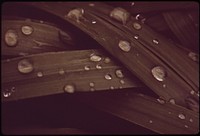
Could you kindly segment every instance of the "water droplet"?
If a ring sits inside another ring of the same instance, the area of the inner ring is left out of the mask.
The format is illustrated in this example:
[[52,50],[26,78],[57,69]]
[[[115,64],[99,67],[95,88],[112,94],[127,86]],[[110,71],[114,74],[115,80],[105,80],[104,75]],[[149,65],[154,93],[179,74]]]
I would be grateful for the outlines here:
[[102,58],[100,56],[92,54],[90,57],[90,60],[96,62],[97,62],[101,61]]
[[161,104],[165,104],[165,101],[162,99],[157,99],[157,101]]
[[163,88],[166,88],[166,84],[163,84]]
[[18,71],[25,74],[28,73],[32,72],[33,70],[33,65],[28,61],[30,60],[24,59],[20,61],[19,60],[18,67]]
[[170,99],[169,102],[172,104],[176,104],[175,100],[174,99]]
[[106,57],[104,61],[106,63],[110,63],[111,59],[110,61],[110,58]]
[[168,112],[168,114],[171,114],[171,112]]
[[134,38],[134,39],[138,40],[139,39],[139,35],[135,35]]
[[157,79],[159,81],[164,81],[165,77],[166,77],[166,73],[163,67],[157,66],[155,67],[151,70],[152,74],[156,80]]
[[42,24],[45,22],[41,20],[39,22]]
[[16,45],[17,45],[18,40],[18,36],[16,31],[14,30],[8,30],[5,34],[5,42],[7,45],[8,46],[12,47]]
[[3,95],[5,98],[9,98],[7,97],[11,96],[11,92],[7,91],[5,91],[4,93],[3,91]]
[[189,126],[185,125],[184,124],[185,128],[189,128],[187,127]]
[[117,7],[118,8],[114,8],[110,13],[110,17],[111,17],[123,23],[124,26],[128,20],[130,15],[125,9]]
[[178,117],[183,120],[185,119],[185,115],[181,114],[179,114]]
[[59,72],[60,75],[62,75],[66,72],[62,69],[60,69]]
[[118,45],[122,51],[123,50],[125,52],[129,52],[131,48],[130,43],[126,41],[120,41]]
[[96,67],[98,69],[102,69],[102,66],[99,64],[97,64]]
[[121,85],[122,84],[125,84],[125,81],[124,80],[120,80]]
[[139,23],[135,22],[134,21],[133,26],[136,30],[140,30],[142,27]]
[[78,9],[74,9],[68,12],[70,13],[67,14],[67,18],[68,17],[72,19],[75,19],[78,23],[82,17],[83,19],[84,10],[81,8],[76,8]]
[[15,87],[12,87],[11,90],[11,92],[15,92]]
[[194,95],[195,93],[194,89],[193,91],[192,89],[190,92],[191,95]]
[[106,80],[111,80],[112,78],[113,77],[109,74],[106,74],[105,77]]
[[193,119],[189,119],[190,122],[193,122]]
[[94,87],[96,85],[92,82],[89,83],[90,87]]
[[122,89],[124,87],[120,86],[119,85],[119,89]]
[[153,39],[153,43],[155,44],[159,44],[158,40],[157,39]]
[[92,21],[92,24],[96,24],[97,22],[96,21]]
[[24,35],[31,35],[33,32],[33,28],[30,26],[22,26],[21,30]]
[[89,69],[90,71],[90,66],[85,66],[84,69],[88,71]]
[[137,20],[139,20],[140,14],[137,14],[135,18]]
[[136,4],[133,2],[131,2],[131,6],[134,6]]
[[94,88],[90,88],[90,91],[95,91],[95,89]]
[[116,76],[119,78],[123,78],[124,76],[122,72],[123,71],[119,69],[115,71]]
[[115,88],[112,86],[110,86],[110,89],[113,90]]
[[74,93],[75,89],[74,85],[68,84],[64,86],[64,91],[68,93]]
[[90,3],[89,6],[94,7],[96,5],[94,3]]
[[39,77],[43,77],[43,73],[42,72],[38,72],[37,75]]
[[189,58],[196,62],[198,61],[198,57],[196,53],[192,52],[189,52],[188,57],[189,55]]
[[149,120],[149,123],[153,123],[153,121],[151,120]]

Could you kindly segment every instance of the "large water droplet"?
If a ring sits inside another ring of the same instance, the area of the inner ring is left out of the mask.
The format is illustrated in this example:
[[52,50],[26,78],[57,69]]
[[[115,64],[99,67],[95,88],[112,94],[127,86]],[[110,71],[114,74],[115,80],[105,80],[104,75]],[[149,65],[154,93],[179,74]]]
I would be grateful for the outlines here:
[[101,61],[102,58],[100,56],[92,54],[90,57],[90,60],[96,62],[97,62]]
[[18,40],[18,36],[16,31],[14,30],[8,30],[5,34],[5,42],[7,45],[8,46],[12,47],[16,45],[17,45]]
[[74,85],[70,84],[68,84],[64,86],[64,91],[68,93],[74,93],[75,89]]
[[134,21],[133,26],[136,30],[140,30],[142,27],[139,23],[135,22]]
[[26,59],[22,59],[24,60],[19,61],[18,66],[18,71],[25,74],[28,73],[32,72],[33,71],[33,67],[32,63],[28,60]]
[[122,51],[123,50],[125,52],[129,52],[131,49],[130,43],[126,41],[123,41],[121,40],[118,45]]
[[124,26],[128,20],[130,15],[125,9],[121,8],[117,7],[119,8],[114,8],[110,13],[110,17],[111,17],[123,23]]
[[164,81],[165,77],[166,77],[166,73],[163,67],[157,66],[155,67],[151,70],[152,74],[156,80],[157,79],[159,81]]
[[21,30],[24,35],[31,35],[33,32],[33,27],[29,26],[22,26]]
[[123,71],[119,69],[115,71],[116,76],[119,78],[123,78],[124,76],[122,72]]
[[78,22],[79,22],[82,17],[83,19],[84,10],[81,8],[76,8],[78,9],[74,9],[70,11],[69,12],[67,15],[67,17],[74,19]]
[[183,114],[179,114],[178,117],[183,120],[185,119],[185,115]]
[[106,74],[105,77],[106,80],[111,80],[112,78],[113,77],[109,74]]

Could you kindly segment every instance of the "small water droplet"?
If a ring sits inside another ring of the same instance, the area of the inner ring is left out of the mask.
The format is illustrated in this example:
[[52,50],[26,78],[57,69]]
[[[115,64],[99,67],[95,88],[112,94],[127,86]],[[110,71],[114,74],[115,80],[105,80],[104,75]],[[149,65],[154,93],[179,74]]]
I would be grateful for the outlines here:
[[157,101],[161,104],[165,104],[165,101],[162,99],[157,99]]
[[122,89],[124,87],[120,86],[119,85],[119,89]]
[[131,2],[131,6],[134,6],[136,4],[133,2]]
[[119,69],[115,71],[116,76],[119,78],[123,78],[124,76],[122,72],[123,71]]
[[159,81],[164,81],[165,77],[166,77],[166,73],[163,67],[157,66],[155,67],[151,70],[152,74],[156,80],[157,79]]
[[43,73],[42,72],[38,72],[37,75],[39,77],[43,77]]
[[153,39],[153,43],[155,44],[159,44],[158,40],[157,39]]
[[136,20],[139,20],[140,14],[137,14],[135,17]]
[[168,112],[168,114],[171,114],[171,112]]
[[131,49],[130,43],[126,41],[123,41],[121,40],[118,45],[122,51],[123,50],[125,52],[129,52]]
[[194,95],[195,93],[194,89],[193,91],[192,89],[190,92],[191,95]]
[[89,69],[90,71],[90,66],[85,66],[84,69],[88,71]]
[[138,40],[139,39],[139,35],[135,35],[134,38],[134,39]]
[[174,99],[170,99],[169,102],[172,104],[176,104],[175,100]]
[[33,32],[33,27],[29,26],[22,26],[21,30],[24,35],[31,35]]
[[41,20],[39,22],[42,24],[45,22]]
[[113,77],[109,74],[106,74],[105,77],[106,80],[111,80],[112,78]]
[[68,84],[64,86],[64,91],[68,93],[74,93],[75,89],[74,85]]
[[81,8],[76,8],[78,9],[74,9],[68,12],[67,17],[74,19],[78,22],[79,22],[82,17],[83,19],[84,10]]
[[189,126],[185,125],[184,124],[185,128],[189,128],[187,127]]
[[17,45],[18,40],[18,36],[16,31],[14,30],[8,30],[5,34],[5,41],[6,45],[12,47]]
[[102,58],[100,56],[92,54],[90,57],[90,60],[96,62],[97,62],[101,61]]
[[110,89],[113,90],[115,88],[112,86],[110,86]]
[[59,72],[60,75],[62,75],[66,72],[62,69],[60,69]]
[[118,8],[114,8],[110,13],[110,17],[111,17],[123,23],[124,26],[128,20],[130,16],[130,15],[125,9],[117,7]]
[[121,85],[122,84],[125,84],[125,81],[124,80],[120,80]]
[[188,57],[194,61],[197,62],[198,61],[198,57],[196,53],[192,52],[189,52]]
[[106,57],[104,61],[106,63],[110,63],[111,59],[110,61],[110,58]]
[[92,24],[96,24],[97,22],[96,21],[92,21]]
[[166,88],[166,84],[163,84],[163,88]]
[[95,89],[94,88],[90,88],[90,91],[95,91]]
[[149,120],[149,123],[153,123],[153,121],[151,120]]
[[134,21],[133,26],[136,30],[140,30],[142,27],[139,23],[135,22]]
[[185,115],[183,114],[179,114],[178,117],[183,120],[185,119]]
[[137,58],[139,55],[137,52],[136,54]]
[[89,6],[94,7],[96,5],[93,3],[89,3]]
[[193,119],[189,119],[190,122],[193,122]]
[[96,67],[98,69],[102,69],[102,66],[99,64],[97,64]]
[[7,98],[12,95],[11,94],[10,92],[3,92],[3,96],[6,98]]
[[18,66],[18,70],[20,73],[24,73],[25,74],[29,73],[33,71],[33,66],[29,60],[25,59],[24,59],[20,61],[19,60]]
[[15,92],[15,89],[17,88],[13,87],[11,88],[11,92]]
[[92,82],[89,83],[90,87],[94,87],[96,85]]

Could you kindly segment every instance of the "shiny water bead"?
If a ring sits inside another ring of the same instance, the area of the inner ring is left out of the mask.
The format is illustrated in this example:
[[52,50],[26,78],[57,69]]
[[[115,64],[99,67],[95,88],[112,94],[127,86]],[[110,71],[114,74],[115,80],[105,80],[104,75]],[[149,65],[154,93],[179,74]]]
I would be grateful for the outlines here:
[[163,84],[163,88],[166,88],[166,84]]
[[67,17],[74,19],[78,22],[79,22],[82,17],[83,19],[84,10],[81,8],[76,8],[78,9],[74,9],[70,11],[69,12],[67,15]]
[[99,64],[97,64],[96,67],[98,69],[102,69],[102,66]]
[[37,75],[39,77],[43,77],[43,73],[42,72],[38,72]]
[[90,88],[90,91],[95,91],[95,89],[94,88]]
[[106,57],[104,60],[105,63],[110,63],[111,59],[110,61],[110,58]]
[[162,99],[157,99],[157,101],[161,104],[165,104],[165,101]]
[[115,88],[112,86],[110,86],[110,89],[113,90]]
[[121,40],[118,45],[120,49],[124,51],[125,52],[129,52],[131,49],[130,43],[126,41],[123,41]]
[[140,38],[138,37],[140,36],[136,35],[135,34],[134,39],[138,40]]
[[170,99],[169,102],[172,104],[176,104],[175,100],[174,99]]
[[60,75],[62,75],[66,72],[62,69],[60,69],[59,72]]
[[149,123],[153,123],[153,121],[151,120],[149,120]]
[[192,122],[193,122],[193,119],[190,118],[189,121]]
[[89,83],[90,87],[94,87],[96,85],[92,82]]
[[13,87],[11,88],[11,92],[15,92],[15,89],[17,88]]
[[96,21],[92,21],[92,24],[96,24],[97,22]]
[[116,8],[114,8],[110,13],[110,17],[111,17],[123,23],[124,26],[128,20],[128,19],[130,15],[125,9],[118,7]]
[[178,117],[183,120],[185,119],[185,115],[181,114],[179,114]]
[[7,97],[11,96],[11,92],[7,91],[5,91],[4,93],[3,91],[3,95],[5,98],[9,98]]
[[155,67],[151,70],[152,74],[156,80],[157,79],[159,81],[164,81],[164,80],[166,77],[166,73],[163,67],[157,66]]
[[64,91],[68,93],[74,93],[75,89],[74,85],[70,84],[68,84],[64,86]]
[[121,85],[122,84],[125,84],[125,81],[124,80],[120,80]]
[[101,61],[102,58],[100,56],[92,54],[90,57],[90,60],[96,62],[97,62]]
[[20,73],[24,73],[24,74],[32,72],[34,68],[33,67],[32,63],[28,60],[26,59],[22,59],[24,60],[19,61],[18,66],[18,70]]
[[191,51],[188,55],[190,59],[192,59],[194,61],[198,61],[198,57],[196,53],[192,52]]
[[33,32],[33,27],[29,26],[22,26],[21,30],[24,35],[31,35]]
[[133,26],[136,30],[140,30],[142,27],[139,23],[135,22],[134,21]]
[[112,78],[113,77],[109,74],[107,74],[104,76],[106,80],[111,80]]
[[139,14],[137,14],[135,18],[137,20],[142,21],[140,22],[144,23],[146,19],[144,17]]
[[17,45],[18,40],[18,36],[16,31],[14,30],[8,30],[5,34],[5,41],[6,45],[12,47]]
[[154,44],[159,44],[158,40],[156,39],[154,39],[152,40]]
[[195,93],[194,89],[193,91],[192,89],[190,92],[191,95],[194,95]]
[[90,71],[90,66],[85,66],[84,69],[88,71],[89,69]]
[[184,125],[185,128],[188,128],[188,125]]
[[134,6],[136,4],[133,2],[131,2],[131,6]]
[[116,76],[119,78],[123,78],[124,76],[122,72],[123,71],[119,69],[115,71]]

